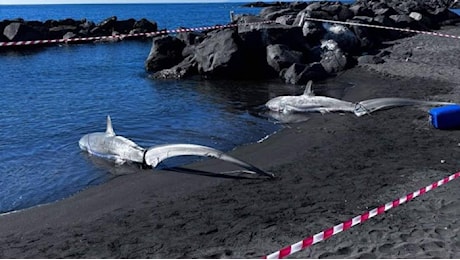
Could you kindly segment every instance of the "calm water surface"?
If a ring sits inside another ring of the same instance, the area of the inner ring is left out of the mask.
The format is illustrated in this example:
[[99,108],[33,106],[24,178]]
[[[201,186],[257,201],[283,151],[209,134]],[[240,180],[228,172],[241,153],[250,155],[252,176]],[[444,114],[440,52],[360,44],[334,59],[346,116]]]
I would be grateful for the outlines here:
[[[78,139],[86,133],[105,130],[106,115],[111,115],[115,131],[146,147],[166,143],[194,143],[207,145],[224,150],[230,150],[239,145],[256,141],[273,132],[280,127],[257,115],[268,98],[268,90],[282,88],[282,84],[274,83],[188,80],[178,81],[157,81],[149,79],[144,69],[144,62],[150,50],[151,42],[126,41],[119,43],[106,43],[48,47],[36,50],[0,52],[1,89],[0,108],[0,213],[24,208],[65,198],[92,185],[96,185],[109,180],[118,174],[125,174],[133,169],[111,165],[102,167],[78,149]],[[160,28],[165,27],[212,25],[228,21],[229,6],[225,4],[198,5],[107,5],[59,6],[1,6],[0,20],[18,17],[37,20],[73,18],[85,18],[96,21],[115,15],[121,19],[145,17],[158,22]],[[182,159],[164,163],[166,167],[184,163]]]

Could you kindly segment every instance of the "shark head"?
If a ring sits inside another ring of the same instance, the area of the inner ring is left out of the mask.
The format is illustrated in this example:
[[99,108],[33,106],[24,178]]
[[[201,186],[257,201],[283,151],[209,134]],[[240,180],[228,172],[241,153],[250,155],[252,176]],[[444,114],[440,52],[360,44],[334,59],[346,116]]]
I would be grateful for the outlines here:
[[265,105],[268,108],[272,111],[277,112],[281,112],[285,111],[286,104],[284,95],[279,97],[276,97],[268,101]]

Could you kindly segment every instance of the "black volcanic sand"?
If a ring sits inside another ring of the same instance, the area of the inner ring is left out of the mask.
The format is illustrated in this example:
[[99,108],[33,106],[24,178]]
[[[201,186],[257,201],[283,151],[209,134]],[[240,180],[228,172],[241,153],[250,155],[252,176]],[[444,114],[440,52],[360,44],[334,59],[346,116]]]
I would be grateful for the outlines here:
[[[358,118],[351,114],[316,114],[307,122],[290,125],[264,142],[240,147],[230,153],[277,175],[276,180],[222,178],[187,172],[145,170],[137,174],[121,176],[110,182],[84,191],[68,199],[0,217],[0,257],[7,258],[237,258],[258,258],[271,253],[348,219],[430,184],[460,170],[460,132],[435,130],[429,122],[428,108],[405,107],[376,112],[372,115]],[[460,229],[458,216],[460,212],[460,179],[447,184],[367,222],[293,255],[296,258],[460,258]],[[460,40],[420,35],[400,40],[393,46],[385,64],[357,67],[342,74],[336,80],[353,83],[355,87],[348,89],[343,99],[353,101],[378,97],[408,97],[420,99],[451,101],[460,100],[459,88],[460,80]],[[232,170],[234,166],[215,160],[207,160],[185,167],[205,172]],[[460,35],[460,28],[443,29],[447,33]]]

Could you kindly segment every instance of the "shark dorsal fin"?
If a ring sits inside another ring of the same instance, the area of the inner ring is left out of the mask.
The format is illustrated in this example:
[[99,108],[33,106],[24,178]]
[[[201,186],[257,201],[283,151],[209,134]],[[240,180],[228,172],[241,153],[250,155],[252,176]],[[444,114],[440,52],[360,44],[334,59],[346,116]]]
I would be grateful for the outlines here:
[[115,133],[113,129],[111,119],[109,115],[107,117],[107,125],[105,133],[109,135],[111,135],[115,136]]
[[309,80],[305,88],[303,95],[310,96],[314,96],[314,93],[312,89],[312,85],[313,81],[311,80]]

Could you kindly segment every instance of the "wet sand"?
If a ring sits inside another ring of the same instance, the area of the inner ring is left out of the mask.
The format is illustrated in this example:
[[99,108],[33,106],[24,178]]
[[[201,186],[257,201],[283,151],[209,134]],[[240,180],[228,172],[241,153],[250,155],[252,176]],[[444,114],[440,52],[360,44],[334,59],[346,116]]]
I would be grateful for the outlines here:
[[[234,170],[234,166],[215,160],[207,160],[186,166],[188,172],[147,170],[134,174],[119,177],[110,182],[84,191],[68,199],[0,217],[0,257],[7,258],[259,258],[441,179],[460,170],[460,132],[435,130],[429,122],[428,108],[404,107],[380,111],[358,118],[351,114],[315,114],[306,122],[290,125],[261,143],[242,146],[229,153],[275,174],[277,178],[273,180],[224,178],[202,173]],[[460,258],[460,229],[457,225],[460,203],[459,179],[443,186],[373,219],[291,256],[293,258]],[[339,75],[335,80],[352,83],[355,87],[348,89],[342,99],[354,101],[378,97],[404,97],[428,100],[460,101],[460,40],[420,35],[397,41],[391,49],[393,53],[384,64],[359,66]],[[459,27],[442,30],[451,34],[460,35]]]

